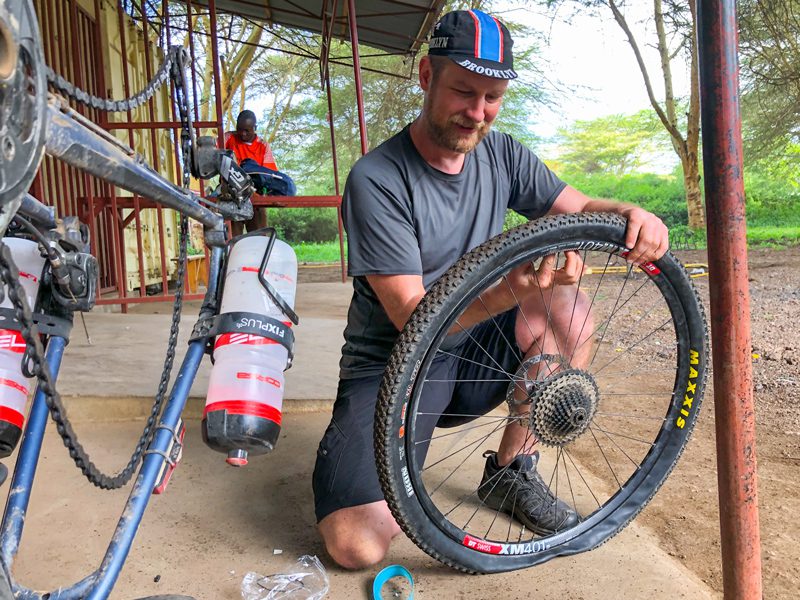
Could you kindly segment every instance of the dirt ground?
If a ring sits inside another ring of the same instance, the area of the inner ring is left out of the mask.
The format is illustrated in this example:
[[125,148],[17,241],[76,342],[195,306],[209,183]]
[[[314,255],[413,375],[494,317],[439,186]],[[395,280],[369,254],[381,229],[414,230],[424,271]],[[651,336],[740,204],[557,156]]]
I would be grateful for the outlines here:
[[[796,599],[800,580],[800,477],[800,333],[796,324],[800,311],[800,248],[784,249],[754,249],[749,256],[753,349],[753,374],[756,408],[760,516],[764,597],[772,599]],[[713,383],[710,377],[700,417],[686,452],[668,481],[637,520],[655,533],[669,553],[680,560],[718,592],[722,590],[714,415]],[[342,275],[338,266],[309,266],[300,269],[299,281],[335,281]],[[683,262],[707,262],[705,252],[678,251]],[[695,280],[708,310],[709,279],[701,276]]]

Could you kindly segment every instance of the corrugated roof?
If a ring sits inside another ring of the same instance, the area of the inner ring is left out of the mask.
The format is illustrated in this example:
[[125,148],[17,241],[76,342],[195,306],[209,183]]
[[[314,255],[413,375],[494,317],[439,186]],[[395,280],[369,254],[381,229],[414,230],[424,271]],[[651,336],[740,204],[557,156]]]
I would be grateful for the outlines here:
[[[420,49],[444,4],[444,0],[354,0],[359,42],[392,54],[415,54]],[[217,10],[248,17],[256,20],[321,34],[332,23],[332,34],[334,38],[349,40],[348,0],[216,0],[215,5]],[[196,0],[195,4],[208,5],[208,0]],[[332,14],[335,5],[337,14]]]

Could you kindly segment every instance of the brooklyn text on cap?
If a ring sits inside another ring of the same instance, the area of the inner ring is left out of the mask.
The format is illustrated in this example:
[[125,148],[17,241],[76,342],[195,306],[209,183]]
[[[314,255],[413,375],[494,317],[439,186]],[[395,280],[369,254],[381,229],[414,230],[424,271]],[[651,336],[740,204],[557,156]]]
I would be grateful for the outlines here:
[[513,41],[507,28],[497,19],[481,11],[472,9],[455,11],[445,14],[435,26],[429,44],[429,55],[447,57],[466,69],[479,74],[500,79],[515,79],[517,75],[513,68],[513,58],[512,51]]

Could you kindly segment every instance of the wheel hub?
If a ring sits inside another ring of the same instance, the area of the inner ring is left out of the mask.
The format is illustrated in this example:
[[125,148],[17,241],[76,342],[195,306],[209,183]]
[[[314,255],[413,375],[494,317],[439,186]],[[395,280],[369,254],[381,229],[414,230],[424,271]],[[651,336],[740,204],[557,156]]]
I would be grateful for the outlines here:
[[544,445],[561,446],[573,441],[587,430],[595,414],[599,400],[599,390],[594,379],[590,374],[578,369],[568,369],[546,378],[537,385],[531,397],[532,407],[530,414],[530,428]]
[[[567,368],[568,364],[562,356],[550,354],[541,354],[530,357],[522,362],[509,385],[506,396],[506,402],[512,412],[517,412],[517,407],[524,404],[529,404],[540,386],[544,383],[547,376]],[[526,397],[522,400],[516,398],[522,392]]]

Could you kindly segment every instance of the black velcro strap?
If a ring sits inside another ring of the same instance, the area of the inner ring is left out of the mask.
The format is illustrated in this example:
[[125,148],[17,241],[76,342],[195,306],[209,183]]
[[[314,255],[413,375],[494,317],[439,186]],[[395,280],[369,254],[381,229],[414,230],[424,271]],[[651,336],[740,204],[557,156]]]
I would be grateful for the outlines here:
[[215,336],[226,333],[246,333],[263,337],[274,341],[284,346],[288,350],[290,358],[293,354],[294,334],[291,328],[282,322],[267,316],[248,312],[231,312],[221,314],[216,317],[208,335]]
[[[32,320],[37,326],[40,334],[51,336],[60,337],[68,341],[71,333],[72,325],[72,320],[41,313],[32,313]],[[22,331],[22,325],[16,318],[16,314],[14,309],[3,307],[0,310],[0,329],[6,329],[18,331]]]

